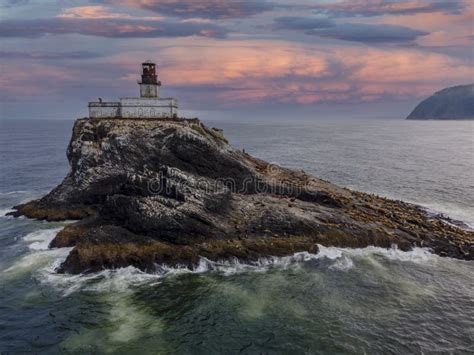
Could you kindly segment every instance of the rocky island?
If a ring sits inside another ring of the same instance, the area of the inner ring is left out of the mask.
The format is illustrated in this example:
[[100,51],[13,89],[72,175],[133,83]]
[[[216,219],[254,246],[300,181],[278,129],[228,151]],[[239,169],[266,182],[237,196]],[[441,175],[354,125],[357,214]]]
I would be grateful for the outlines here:
[[474,84],[450,87],[437,92],[420,103],[410,114],[406,119],[413,120],[459,120],[474,119]]
[[201,256],[212,260],[237,259],[252,262],[262,257],[287,255],[301,251],[317,252],[318,245],[348,247],[378,246],[387,248],[396,245],[404,251],[417,246],[430,248],[439,255],[471,260],[474,255],[474,233],[448,223],[438,216],[430,216],[417,206],[339,187],[299,171],[294,171],[270,164],[231,147],[220,130],[207,127],[197,119],[163,118],[150,119],[84,118],[75,122],[67,153],[71,169],[62,183],[41,199],[17,206],[12,214],[51,221],[78,220],[58,233],[49,247],[74,247],[57,272],[82,273],[131,265],[152,273],[161,264],[195,266]]

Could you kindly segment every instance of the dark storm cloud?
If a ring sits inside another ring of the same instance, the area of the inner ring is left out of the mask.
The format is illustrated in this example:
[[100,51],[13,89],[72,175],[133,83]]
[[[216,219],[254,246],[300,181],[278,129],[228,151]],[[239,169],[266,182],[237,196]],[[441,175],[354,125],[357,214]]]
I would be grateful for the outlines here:
[[357,42],[369,43],[384,43],[407,42],[414,41],[417,37],[426,35],[429,33],[401,26],[381,24],[371,24],[345,23],[330,28],[314,29],[304,32],[309,35],[315,35],[321,37]]
[[49,52],[39,51],[31,52],[9,51],[0,51],[0,58],[7,59],[43,59],[47,60],[66,59],[79,59],[98,58],[103,56],[102,54],[90,52],[83,51],[63,52]]
[[277,29],[302,30],[310,30],[320,28],[326,28],[331,27],[335,25],[332,21],[326,18],[316,18],[288,16],[283,17],[279,17],[274,20],[274,28]]
[[[268,11],[273,9],[275,5],[266,0],[177,0],[123,0],[121,2],[132,7],[136,7],[157,12],[164,15],[187,18],[225,19],[246,17]],[[112,4],[114,0],[107,0],[104,2]]]
[[123,19],[68,19],[55,18],[51,19],[21,20],[11,20],[0,22],[0,37],[21,37],[32,38],[39,37],[46,34],[78,34],[114,38],[144,38],[167,37],[185,37],[194,35],[198,36],[220,38],[225,36],[227,32],[224,28],[213,24],[185,22],[186,23],[165,21],[150,21]]
[[434,1],[428,0],[412,0],[408,1],[390,0],[373,0],[369,1],[353,0],[347,0],[336,3],[309,5],[315,12],[328,14],[334,16],[350,17],[357,16],[363,16],[400,15],[410,15],[422,13],[429,13],[440,12],[452,14],[460,14],[465,6],[461,1],[455,0]]

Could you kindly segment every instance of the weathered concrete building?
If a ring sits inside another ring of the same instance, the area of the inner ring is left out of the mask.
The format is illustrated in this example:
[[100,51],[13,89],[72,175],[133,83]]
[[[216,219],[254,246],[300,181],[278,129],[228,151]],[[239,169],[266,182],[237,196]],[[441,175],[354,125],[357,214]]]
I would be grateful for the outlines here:
[[140,87],[140,97],[134,98],[121,98],[119,102],[102,102],[100,98],[98,102],[89,102],[89,118],[154,118],[177,117],[177,103],[175,99],[171,98],[160,98],[159,94],[161,83],[158,79],[156,72],[156,64],[150,61],[142,63],[142,72],[141,79],[138,83]]

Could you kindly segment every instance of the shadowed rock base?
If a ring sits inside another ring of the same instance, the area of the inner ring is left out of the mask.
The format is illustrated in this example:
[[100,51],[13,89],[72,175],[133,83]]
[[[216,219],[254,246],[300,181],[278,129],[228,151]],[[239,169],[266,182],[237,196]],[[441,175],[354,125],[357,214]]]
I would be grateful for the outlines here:
[[32,201],[27,203],[20,205],[14,207],[15,211],[8,214],[15,217],[24,216],[31,218],[53,222],[54,221],[75,220],[79,220],[94,215],[96,212],[93,206],[69,206],[43,207],[36,201]]
[[345,247],[365,247],[371,245],[388,248],[395,244],[404,251],[416,247],[428,247],[441,256],[472,260],[474,255],[474,233],[448,223],[439,216],[429,216],[417,206],[345,189],[306,174],[273,165],[231,148],[220,130],[207,128],[199,120],[169,119],[144,120],[132,119],[81,119],[76,121],[67,153],[72,170],[61,184],[42,199],[18,206],[12,214],[53,221],[69,219],[81,219],[61,230],[49,247],[75,247],[57,271],[73,273],[93,272],[106,268],[114,268],[132,265],[146,271],[154,271],[159,264],[195,266],[201,257],[216,260],[236,258],[245,261],[254,261],[262,257],[287,255],[302,251],[317,252],[317,245]]

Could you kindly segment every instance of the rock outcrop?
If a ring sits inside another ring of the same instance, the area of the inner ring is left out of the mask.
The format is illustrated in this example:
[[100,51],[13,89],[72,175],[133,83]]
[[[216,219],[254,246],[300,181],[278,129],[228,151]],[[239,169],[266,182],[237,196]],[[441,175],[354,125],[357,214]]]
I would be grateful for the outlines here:
[[417,120],[457,120],[474,119],[474,84],[469,85],[465,85],[450,87],[437,92],[420,103],[410,114],[406,119]]
[[72,169],[62,183],[41,199],[17,206],[13,215],[49,220],[80,219],[62,230],[51,243],[51,247],[75,247],[57,271],[75,273],[89,272],[132,265],[147,271],[154,271],[159,264],[194,266],[202,256],[214,260],[236,258],[250,261],[267,256],[281,256],[300,251],[316,252],[319,244],[328,246],[363,247],[370,245],[389,247],[395,244],[404,251],[416,246],[431,247],[437,254],[471,260],[474,255],[474,234],[430,216],[416,206],[342,188],[304,173],[272,165],[231,147],[220,130],[206,127],[198,119],[79,119],[75,123],[67,154]]

